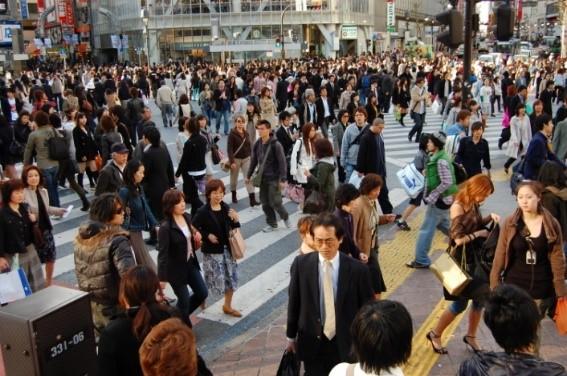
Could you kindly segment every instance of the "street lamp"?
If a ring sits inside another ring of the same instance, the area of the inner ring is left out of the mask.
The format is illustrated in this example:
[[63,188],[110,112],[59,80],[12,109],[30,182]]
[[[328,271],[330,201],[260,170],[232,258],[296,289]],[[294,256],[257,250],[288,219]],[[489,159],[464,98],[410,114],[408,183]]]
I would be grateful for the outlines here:
[[149,18],[149,13],[147,8],[145,8],[141,10],[141,17],[144,25],[144,29],[143,32],[145,35],[145,46],[147,62],[148,66],[150,65],[149,52],[149,32],[148,28]]
[[291,8],[291,5],[287,5],[282,11],[281,16],[280,30],[281,40],[281,55],[282,59],[285,59],[285,38],[283,30],[284,17],[286,12]]

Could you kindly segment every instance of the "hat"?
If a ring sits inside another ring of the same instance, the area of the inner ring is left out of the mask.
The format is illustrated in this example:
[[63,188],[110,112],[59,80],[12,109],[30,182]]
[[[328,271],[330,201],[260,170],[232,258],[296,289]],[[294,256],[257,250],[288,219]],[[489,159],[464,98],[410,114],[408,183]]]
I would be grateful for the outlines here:
[[446,141],[446,135],[444,132],[438,131],[431,134],[430,133],[430,137],[434,139],[440,143],[440,144],[445,145]]
[[117,153],[121,154],[128,153],[129,151],[127,147],[122,143],[114,143],[111,147],[111,153]]

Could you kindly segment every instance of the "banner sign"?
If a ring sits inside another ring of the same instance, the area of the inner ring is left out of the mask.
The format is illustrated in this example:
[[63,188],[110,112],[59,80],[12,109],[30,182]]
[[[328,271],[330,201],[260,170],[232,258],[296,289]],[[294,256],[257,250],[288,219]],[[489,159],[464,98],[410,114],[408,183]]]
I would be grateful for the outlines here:
[[29,18],[29,14],[28,1],[26,0],[20,0],[20,10],[21,18],[23,19],[27,19]]
[[395,27],[396,20],[395,19],[395,4],[394,0],[388,0],[387,3],[387,16],[386,14],[387,20],[387,32],[395,32],[396,28]]

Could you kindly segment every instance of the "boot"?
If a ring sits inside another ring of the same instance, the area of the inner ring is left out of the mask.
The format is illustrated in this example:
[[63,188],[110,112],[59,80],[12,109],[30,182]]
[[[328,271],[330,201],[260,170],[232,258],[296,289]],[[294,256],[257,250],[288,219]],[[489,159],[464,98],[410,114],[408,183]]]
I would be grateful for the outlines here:
[[238,203],[237,194],[237,192],[235,191],[231,191],[232,195],[232,203],[234,204]]
[[83,205],[81,209],[80,210],[84,212],[87,212],[90,208],[90,204],[87,198],[85,197],[86,198],[82,198]]
[[249,196],[250,203],[250,207],[259,206],[260,204],[260,203],[256,201],[255,194],[256,193],[250,193]]

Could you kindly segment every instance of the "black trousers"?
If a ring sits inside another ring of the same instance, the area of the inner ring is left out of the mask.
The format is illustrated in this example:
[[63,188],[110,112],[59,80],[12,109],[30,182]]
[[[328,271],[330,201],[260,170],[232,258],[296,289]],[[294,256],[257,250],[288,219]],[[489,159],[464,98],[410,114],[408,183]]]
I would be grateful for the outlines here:
[[338,156],[336,157],[338,169],[338,179],[339,183],[345,183],[346,178],[346,174],[343,166],[341,165],[340,160],[340,156]]
[[389,199],[389,192],[386,184],[385,183],[385,179],[383,176],[384,184],[380,191],[380,193],[378,197],[378,201],[380,206],[383,213],[384,214],[391,214],[393,211],[393,207]]
[[328,376],[334,366],[340,363],[340,358],[336,341],[336,337],[329,341],[323,334],[323,338],[319,353],[311,359],[304,361],[305,376]]

